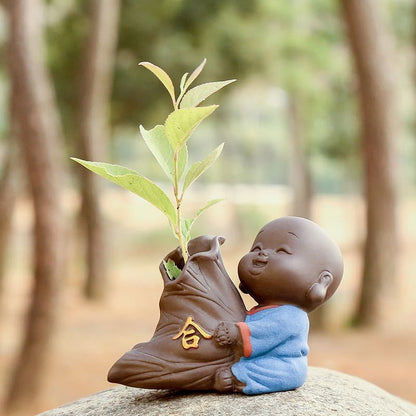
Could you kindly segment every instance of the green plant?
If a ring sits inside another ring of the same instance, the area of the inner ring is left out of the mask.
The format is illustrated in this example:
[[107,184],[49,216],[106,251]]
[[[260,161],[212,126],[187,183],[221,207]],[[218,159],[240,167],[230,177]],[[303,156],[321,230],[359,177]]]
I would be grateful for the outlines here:
[[[175,236],[179,242],[185,263],[188,257],[187,245],[191,237],[191,229],[196,219],[208,208],[220,201],[218,199],[210,201],[191,218],[184,218],[182,211],[182,204],[185,192],[216,160],[223,150],[223,143],[212,151],[204,160],[196,162],[187,169],[188,161],[187,141],[201,122],[216,110],[217,105],[199,106],[205,99],[225,86],[236,80],[231,80],[205,83],[189,89],[191,85],[200,74],[206,62],[205,58],[203,62],[190,74],[186,73],[181,77],[179,94],[176,98],[174,85],[170,77],[163,69],[149,62],[143,62],[139,64],[152,72],[162,83],[167,90],[172,100],[173,110],[168,116],[163,125],[157,125],[149,131],[140,125],[140,132],[147,146],[172,184],[174,204],[162,189],[149,179],[134,171],[122,166],[99,162],[94,162],[71,158],[90,170],[138,195],[153,205],[166,215]],[[172,278],[179,272],[170,264],[166,266]]]

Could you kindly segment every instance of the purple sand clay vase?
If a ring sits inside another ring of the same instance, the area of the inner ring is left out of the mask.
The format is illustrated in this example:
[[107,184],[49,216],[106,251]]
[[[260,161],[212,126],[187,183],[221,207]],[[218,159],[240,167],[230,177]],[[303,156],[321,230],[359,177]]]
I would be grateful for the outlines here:
[[149,388],[169,388],[189,390],[214,390],[215,376],[217,369],[230,366],[240,358],[232,348],[224,348],[214,341],[212,334],[220,321],[235,322],[244,321],[246,312],[243,302],[238,291],[225,270],[220,252],[220,246],[224,241],[223,237],[203,237],[197,238],[198,244],[192,248],[193,252],[185,265],[179,249],[173,251],[165,257],[165,261],[171,259],[179,266],[184,266],[180,276],[174,280],[169,279],[162,261],[160,267],[164,288],[160,300],[160,318],[153,336],[149,342],[138,344],[120,358],[109,371],[109,381],[134,387]]

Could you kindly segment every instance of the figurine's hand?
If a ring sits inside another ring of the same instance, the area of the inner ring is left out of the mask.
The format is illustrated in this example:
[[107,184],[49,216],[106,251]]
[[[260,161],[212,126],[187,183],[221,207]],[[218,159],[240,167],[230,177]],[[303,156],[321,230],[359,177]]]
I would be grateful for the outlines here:
[[233,323],[226,322],[222,322],[215,328],[213,336],[215,341],[221,346],[233,345],[238,341],[239,337],[239,331],[237,326]]

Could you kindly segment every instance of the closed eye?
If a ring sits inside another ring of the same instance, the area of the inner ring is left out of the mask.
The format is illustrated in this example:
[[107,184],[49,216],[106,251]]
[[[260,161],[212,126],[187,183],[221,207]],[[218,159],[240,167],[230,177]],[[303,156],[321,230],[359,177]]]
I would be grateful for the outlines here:
[[254,246],[251,250],[251,252],[257,252],[262,250],[262,247],[259,245]]
[[285,253],[291,255],[292,253],[289,248],[285,247],[281,247],[275,251],[277,252],[275,253]]

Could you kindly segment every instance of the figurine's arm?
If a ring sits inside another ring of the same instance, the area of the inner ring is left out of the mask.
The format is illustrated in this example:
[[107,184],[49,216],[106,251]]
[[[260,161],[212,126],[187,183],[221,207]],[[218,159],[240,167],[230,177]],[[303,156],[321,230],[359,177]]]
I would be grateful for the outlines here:
[[285,342],[286,340],[303,332],[307,334],[308,330],[308,321],[307,316],[304,312],[297,308],[283,308],[275,311],[266,318],[261,319],[249,324],[242,322],[235,323],[221,322],[214,331],[214,339],[220,346],[232,346],[239,349],[242,356],[252,358],[266,354],[277,345]]
[[244,322],[233,323],[227,322],[221,322],[216,328],[213,335],[215,341],[218,345],[223,346],[235,347],[239,348],[242,356],[248,357],[252,357],[265,354],[278,343],[283,342],[288,335],[286,331],[279,327],[280,322],[263,320],[250,325]]
[[242,334],[243,352],[244,356],[253,358],[267,354],[278,345],[282,346],[290,339],[301,337],[302,338],[307,337],[309,325],[307,314],[298,308],[290,306],[282,306],[272,310],[266,316],[249,323],[240,323],[239,328]]

